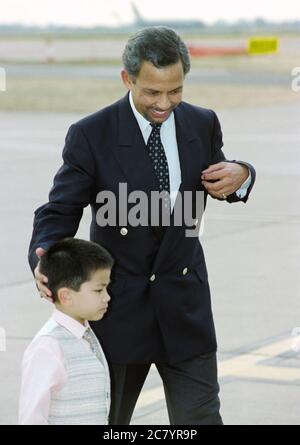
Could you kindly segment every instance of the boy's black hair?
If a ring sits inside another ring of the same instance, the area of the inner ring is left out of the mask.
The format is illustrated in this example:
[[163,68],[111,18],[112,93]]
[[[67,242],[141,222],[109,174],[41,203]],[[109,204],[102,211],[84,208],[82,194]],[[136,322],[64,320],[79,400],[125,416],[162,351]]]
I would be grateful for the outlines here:
[[80,239],[70,238],[66,238],[50,246],[41,258],[38,270],[48,278],[47,287],[51,290],[54,301],[57,301],[57,292],[59,288],[66,287],[78,292],[83,283],[89,280],[92,273],[99,269],[111,269],[114,264],[114,260],[110,253],[103,247],[93,242]]

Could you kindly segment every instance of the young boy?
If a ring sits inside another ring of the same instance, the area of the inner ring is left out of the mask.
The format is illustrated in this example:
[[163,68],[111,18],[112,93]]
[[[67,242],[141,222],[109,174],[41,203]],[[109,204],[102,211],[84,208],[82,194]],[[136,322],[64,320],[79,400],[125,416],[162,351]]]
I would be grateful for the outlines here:
[[110,381],[108,364],[102,349],[87,320],[101,320],[107,310],[110,299],[106,288],[110,281],[110,274],[114,261],[107,250],[95,243],[73,238],[67,238],[52,245],[40,259],[39,271],[48,277],[48,286],[52,292],[55,308],[52,316],[35,337],[25,351],[22,364],[22,379],[19,410],[19,424],[54,425],[108,424],[108,418],[110,406]]

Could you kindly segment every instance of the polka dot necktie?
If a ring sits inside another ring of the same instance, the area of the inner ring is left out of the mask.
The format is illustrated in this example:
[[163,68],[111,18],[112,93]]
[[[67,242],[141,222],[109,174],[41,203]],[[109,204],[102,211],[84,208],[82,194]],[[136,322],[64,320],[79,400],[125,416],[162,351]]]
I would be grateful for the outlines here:
[[[151,123],[152,130],[147,143],[147,149],[155,171],[155,173],[159,182],[159,192],[166,191],[170,193],[169,171],[168,164],[164,148],[162,143],[160,134],[161,124],[155,124]],[[165,205],[166,207],[168,202],[166,198]]]

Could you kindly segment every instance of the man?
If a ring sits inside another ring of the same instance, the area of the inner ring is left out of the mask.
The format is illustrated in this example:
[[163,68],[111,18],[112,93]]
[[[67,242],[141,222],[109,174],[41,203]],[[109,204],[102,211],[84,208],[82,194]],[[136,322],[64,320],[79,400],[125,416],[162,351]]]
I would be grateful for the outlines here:
[[48,203],[36,209],[33,234],[29,251],[29,259],[41,296],[50,298],[51,293],[47,286],[47,279],[38,271],[38,259],[49,245],[62,238],[75,235],[85,206],[90,205],[92,210],[90,240],[100,243],[111,252],[116,261],[112,273],[112,283],[109,290],[112,299],[110,308],[100,325],[96,322],[91,324],[108,357],[112,375],[112,403],[110,417],[110,424],[129,424],[138,397],[151,365],[155,363],[163,382],[170,424],[222,424],[217,376],[215,330],[211,311],[210,292],[204,255],[198,236],[186,236],[187,224],[175,225],[173,219],[175,203],[171,198],[171,221],[169,226],[117,224],[104,226],[98,223],[97,215],[101,205],[96,195],[103,190],[113,192],[117,203],[122,199],[118,184],[127,183],[128,192],[143,191],[149,198],[152,191],[178,193],[191,192],[194,211],[196,192],[203,192],[205,207],[207,195],[229,202],[246,202],[255,180],[255,170],[250,164],[240,161],[227,161],[222,151],[222,135],[219,122],[213,111],[191,105],[182,101],[184,79],[190,68],[189,56],[185,44],[173,30],[165,27],[152,27],[141,30],[129,39],[123,54],[122,81],[130,93],[119,101],[81,120],[69,128],[63,153],[64,163],[55,176]]

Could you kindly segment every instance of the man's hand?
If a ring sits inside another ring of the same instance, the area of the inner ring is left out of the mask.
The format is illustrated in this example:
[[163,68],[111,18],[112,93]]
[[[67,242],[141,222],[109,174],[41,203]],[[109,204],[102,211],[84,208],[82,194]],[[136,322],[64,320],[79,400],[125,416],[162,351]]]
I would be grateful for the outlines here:
[[[207,169],[202,171],[201,177],[202,181],[201,180],[202,184],[210,195],[215,198],[219,198],[226,199],[227,196],[233,193],[238,190],[248,177],[249,173],[247,166],[236,163],[228,162],[224,162],[220,162],[216,164],[210,165]],[[211,180],[215,181],[217,182],[207,182]]]
[[[48,278],[44,275],[39,272],[39,263],[38,263],[36,268],[35,268],[34,272],[36,283],[36,285],[39,291],[41,298],[44,298],[50,302],[53,303],[53,299],[51,298],[52,294],[52,293],[47,287],[44,283],[48,283]],[[39,258],[44,255],[45,251],[45,250],[41,248],[37,248],[35,252],[36,254]]]

